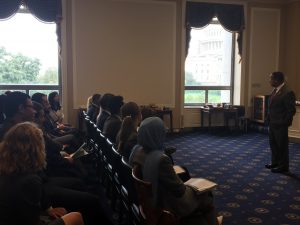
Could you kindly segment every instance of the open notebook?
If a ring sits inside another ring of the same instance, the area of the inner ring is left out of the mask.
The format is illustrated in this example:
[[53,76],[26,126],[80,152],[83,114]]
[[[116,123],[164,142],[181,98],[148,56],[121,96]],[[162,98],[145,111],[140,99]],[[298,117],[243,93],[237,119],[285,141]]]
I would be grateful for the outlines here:
[[73,159],[76,159],[89,154],[85,149],[87,147],[86,143],[83,143],[75,152],[70,155]]
[[208,191],[211,190],[217,186],[217,184],[213,182],[203,178],[192,178],[185,182],[185,184],[190,186],[196,189],[197,191],[202,192]]

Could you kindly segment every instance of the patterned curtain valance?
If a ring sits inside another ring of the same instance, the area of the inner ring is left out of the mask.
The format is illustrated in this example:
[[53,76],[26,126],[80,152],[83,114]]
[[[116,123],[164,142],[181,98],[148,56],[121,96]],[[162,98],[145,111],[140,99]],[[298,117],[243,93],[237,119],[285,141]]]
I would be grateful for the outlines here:
[[200,28],[205,26],[209,24],[212,19],[216,16],[223,27],[227,30],[233,32],[238,32],[239,34],[238,43],[240,56],[242,52],[242,32],[245,27],[244,16],[244,9],[242,5],[222,4],[213,3],[191,2],[187,2],[186,5],[186,55],[187,55],[190,39],[190,34],[191,28]]
[[0,19],[4,19],[8,18],[12,16],[18,11],[21,4],[22,4],[26,5],[31,13],[39,19],[45,22],[58,22],[61,20],[62,14],[62,7],[61,0],[0,0]]

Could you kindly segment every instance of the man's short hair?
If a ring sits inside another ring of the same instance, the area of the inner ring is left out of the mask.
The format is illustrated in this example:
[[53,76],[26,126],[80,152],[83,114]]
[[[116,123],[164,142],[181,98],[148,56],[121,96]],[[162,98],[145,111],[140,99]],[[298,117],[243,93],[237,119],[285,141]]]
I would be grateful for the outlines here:
[[5,101],[4,111],[5,115],[7,118],[11,118],[16,114],[18,113],[20,104],[21,105],[25,105],[28,98],[29,100],[30,98],[30,96],[22,92],[16,91],[7,94]]
[[281,72],[278,71],[274,72],[272,74],[272,79],[277,81],[281,83],[283,83],[285,79],[285,75]]

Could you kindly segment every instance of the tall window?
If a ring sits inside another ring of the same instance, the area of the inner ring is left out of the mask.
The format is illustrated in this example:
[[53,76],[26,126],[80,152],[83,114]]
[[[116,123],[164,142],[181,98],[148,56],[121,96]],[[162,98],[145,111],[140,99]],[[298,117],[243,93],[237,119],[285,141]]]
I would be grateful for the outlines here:
[[15,15],[8,19],[4,20],[0,20],[0,84],[1,93],[7,90],[19,90],[31,95],[35,92],[43,92],[47,94],[54,90],[60,90],[59,61],[57,36],[55,23],[48,23],[42,22],[32,15],[22,5],[20,9]]
[[228,32],[221,26],[215,17],[210,24],[204,28],[200,29],[191,29],[191,40],[190,40],[188,53],[185,64],[185,91],[184,100],[186,106],[191,105],[213,104],[222,103],[231,103],[233,91],[233,71],[235,37],[234,33]]

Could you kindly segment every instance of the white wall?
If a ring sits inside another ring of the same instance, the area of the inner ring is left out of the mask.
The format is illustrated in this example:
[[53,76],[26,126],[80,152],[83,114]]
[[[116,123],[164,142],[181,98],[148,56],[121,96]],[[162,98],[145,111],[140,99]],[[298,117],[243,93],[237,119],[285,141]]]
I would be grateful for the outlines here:
[[300,40],[300,3],[299,1],[287,5],[285,9],[286,19],[284,25],[284,31],[285,41],[282,51],[284,52],[283,57],[283,64],[284,62],[283,70],[288,77],[287,81],[289,86],[295,93],[297,98],[300,100]]
[[175,103],[175,80],[176,4],[172,2],[142,1],[132,0],[74,0],[72,3],[73,45],[73,107],[76,108],[86,103],[86,98],[96,92],[100,93],[104,93],[108,92],[123,95],[126,101],[136,101],[139,105],[153,103],[170,107],[174,107]]
[[260,95],[269,94],[271,88],[269,82],[269,74],[274,71],[278,70],[279,61],[279,57],[280,20],[280,9],[257,8],[255,7],[251,9],[250,22],[250,29],[249,62],[249,71],[248,78],[249,76],[248,88],[249,92],[248,99],[250,105],[252,98],[255,95]]
[[[123,95],[126,101],[133,100],[140,104],[154,103],[174,107],[174,128],[200,126],[200,114],[199,109],[183,109],[183,103],[184,87],[183,89],[184,75],[183,67],[185,56],[184,1],[172,0],[64,0],[66,17],[63,22],[63,58],[62,62],[64,97],[64,108],[68,110],[69,121],[74,122],[77,118],[77,112],[73,109],[86,104],[86,98],[95,92],[110,92]],[[236,80],[234,85],[240,84],[240,96],[236,94],[234,102],[244,104],[251,107],[251,99],[256,94],[268,94],[270,90],[268,79],[268,74],[278,68],[278,53],[280,56],[279,66],[284,61],[284,68],[279,68],[288,71],[289,80],[300,92],[299,77],[299,44],[295,45],[298,41],[299,33],[297,18],[299,18],[299,4],[291,4],[286,11],[289,15],[286,23],[281,26],[291,23],[285,31],[292,35],[285,38],[291,43],[282,43],[283,49],[287,49],[285,53],[279,52],[279,39],[281,18],[280,5],[264,4],[264,1],[259,4],[251,4],[246,1],[241,0],[245,6],[246,29],[244,33],[243,56],[241,80]],[[225,2],[225,0],[217,0],[212,2]],[[228,1],[233,4],[236,0]]]

